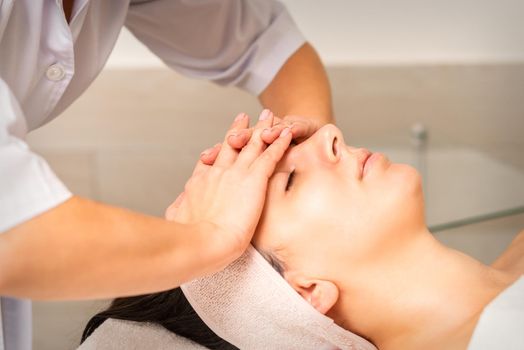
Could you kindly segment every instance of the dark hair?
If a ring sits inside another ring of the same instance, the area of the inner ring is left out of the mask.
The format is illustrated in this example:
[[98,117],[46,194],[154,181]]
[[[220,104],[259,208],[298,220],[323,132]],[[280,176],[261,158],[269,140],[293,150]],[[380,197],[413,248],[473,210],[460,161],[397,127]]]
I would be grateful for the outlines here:
[[[163,292],[132,297],[118,298],[113,301],[107,310],[100,312],[91,318],[87,324],[82,335],[81,344],[85,341],[101,324],[109,318],[139,322],[148,322],[160,325],[171,332],[189,339],[209,349],[226,350],[239,349],[215,334],[200,318],[190,304],[180,288],[176,288]],[[275,254],[268,252],[260,252],[275,270],[282,274],[285,266]]]
[[210,349],[227,350],[237,349],[237,348],[216,335],[200,318],[191,306],[179,287],[171,290],[158,293],[131,297],[119,298],[115,299],[111,304],[108,309],[97,314],[90,319],[85,328],[80,342],[84,342],[103,322],[109,318],[141,322],[149,322],[157,324],[178,335],[182,336]]

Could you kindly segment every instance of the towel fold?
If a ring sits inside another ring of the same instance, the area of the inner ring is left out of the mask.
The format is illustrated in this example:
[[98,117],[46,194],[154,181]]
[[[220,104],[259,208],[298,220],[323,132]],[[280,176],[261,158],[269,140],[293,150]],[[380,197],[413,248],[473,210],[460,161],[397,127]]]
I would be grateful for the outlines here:
[[230,343],[243,350],[264,350],[271,349],[302,350],[337,349],[376,350],[375,346],[363,338],[340,327],[331,319],[320,313],[302,298],[271,266],[251,245],[240,258],[218,273],[183,284],[181,287],[188,300],[199,316],[216,334]]

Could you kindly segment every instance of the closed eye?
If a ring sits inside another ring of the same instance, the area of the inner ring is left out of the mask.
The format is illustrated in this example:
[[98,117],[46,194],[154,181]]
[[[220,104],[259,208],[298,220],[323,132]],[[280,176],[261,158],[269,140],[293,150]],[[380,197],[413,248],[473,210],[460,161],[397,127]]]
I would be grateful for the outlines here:
[[295,175],[295,171],[293,169],[289,175],[285,190],[288,191],[291,187],[292,186]]

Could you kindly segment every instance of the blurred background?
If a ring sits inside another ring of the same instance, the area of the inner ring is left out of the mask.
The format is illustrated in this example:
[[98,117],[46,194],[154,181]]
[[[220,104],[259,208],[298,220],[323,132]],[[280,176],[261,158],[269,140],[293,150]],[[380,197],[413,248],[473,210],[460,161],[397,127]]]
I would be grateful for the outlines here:
[[[331,81],[337,124],[343,130],[347,143],[385,152],[394,161],[407,162],[417,167],[423,175],[428,222],[439,239],[488,263],[492,262],[524,226],[524,52],[523,0],[443,0],[435,2],[408,0],[387,1],[327,0],[283,0],[306,38],[315,46],[327,67]],[[124,30],[106,68],[88,91],[59,118],[29,135],[29,144],[47,159],[58,175],[75,194],[154,215],[160,216],[182,189],[200,152],[220,140],[234,116],[241,110],[255,117],[262,110],[256,98],[234,88],[222,88],[203,81],[190,80],[168,69],[128,32]],[[34,302],[34,349],[75,349],[87,319],[107,304],[107,300],[82,302]]]

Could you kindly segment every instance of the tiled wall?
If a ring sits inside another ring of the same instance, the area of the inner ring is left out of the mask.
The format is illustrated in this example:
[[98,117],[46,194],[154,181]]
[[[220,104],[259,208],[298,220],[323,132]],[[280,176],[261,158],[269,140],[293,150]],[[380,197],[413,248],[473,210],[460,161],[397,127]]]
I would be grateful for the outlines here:
[[[74,193],[108,203],[159,216],[181,190],[200,152],[220,139],[237,112],[245,111],[254,116],[261,110],[256,99],[234,88],[220,88],[209,83],[189,80],[163,69],[146,70],[106,70],[86,93],[58,119],[29,135],[29,142],[33,149],[42,154]],[[416,122],[423,122],[430,131],[431,146],[447,148],[470,147],[514,169],[518,173],[524,174],[524,64],[474,66],[334,67],[329,69],[333,88],[337,121],[349,144],[371,147],[410,147],[410,126]],[[72,349],[88,317],[104,303],[98,302],[71,303],[35,303],[35,349]],[[437,235],[441,240],[488,262],[501,252],[518,230],[524,229],[524,214],[462,229],[450,230]]]

